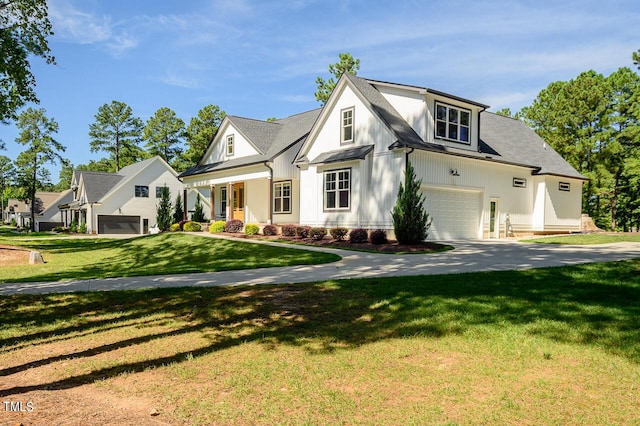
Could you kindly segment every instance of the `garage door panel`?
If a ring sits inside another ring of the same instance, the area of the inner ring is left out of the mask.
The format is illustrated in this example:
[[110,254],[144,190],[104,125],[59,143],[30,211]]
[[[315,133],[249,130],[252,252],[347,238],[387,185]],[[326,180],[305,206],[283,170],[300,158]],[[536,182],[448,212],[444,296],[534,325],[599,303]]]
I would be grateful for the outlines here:
[[430,216],[432,221],[428,239],[439,240],[444,240],[460,238],[478,238],[478,233],[480,218],[480,193],[478,192],[437,189],[424,189],[423,193],[425,197],[425,207],[427,212]]
[[98,215],[98,234],[140,234],[140,216],[103,215]]

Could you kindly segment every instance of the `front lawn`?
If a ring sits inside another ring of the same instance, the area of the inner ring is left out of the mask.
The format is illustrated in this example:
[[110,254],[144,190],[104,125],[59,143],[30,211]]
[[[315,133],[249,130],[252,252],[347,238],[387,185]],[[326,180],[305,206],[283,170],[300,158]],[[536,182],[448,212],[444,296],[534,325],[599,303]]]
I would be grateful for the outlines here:
[[521,240],[525,242],[553,244],[590,245],[599,244],[603,244],[623,242],[640,242],[640,233],[621,233],[617,234],[609,233],[596,233],[592,234],[577,234],[548,237],[536,238]]
[[337,255],[303,250],[273,247],[241,242],[220,240],[179,233],[164,233],[156,235],[127,239],[71,238],[35,238],[15,236],[0,236],[0,244],[24,247],[41,252],[46,263],[41,265],[0,266],[0,282],[54,281],[99,278],[200,272],[325,263],[341,259]]
[[[640,260],[535,270],[318,282],[311,284],[218,288],[181,288],[0,297],[0,396],[3,401],[32,401],[37,410],[19,417],[6,414],[6,420],[15,423],[44,423],[61,417],[74,424],[88,418],[92,424],[153,424],[149,411],[159,414],[152,420],[167,424],[283,424],[436,424],[440,425],[495,424],[638,424],[640,377]],[[55,401],[74,401],[72,409]]]

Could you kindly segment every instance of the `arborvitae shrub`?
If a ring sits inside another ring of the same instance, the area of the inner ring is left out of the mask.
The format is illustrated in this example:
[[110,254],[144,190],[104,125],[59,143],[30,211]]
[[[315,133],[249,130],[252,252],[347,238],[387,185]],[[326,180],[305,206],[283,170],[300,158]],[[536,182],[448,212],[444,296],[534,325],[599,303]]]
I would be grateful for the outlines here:
[[391,213],[392,215],[394,231],[397,241],[401,244],[414,244],[419,243],[426,239],[428,235],[428,231],[431,225],[428,214],[424,208],[424,196],[421,192],[421,180],[417,180],[413,167],[409,161],[404,174],[404,186],[402,181],[399,186],[397,201]]
[[368,240],[368,234],[366,230],[361,228],[357,228],[352,230],[349,232],[349,239],[351,243],[366,243]]

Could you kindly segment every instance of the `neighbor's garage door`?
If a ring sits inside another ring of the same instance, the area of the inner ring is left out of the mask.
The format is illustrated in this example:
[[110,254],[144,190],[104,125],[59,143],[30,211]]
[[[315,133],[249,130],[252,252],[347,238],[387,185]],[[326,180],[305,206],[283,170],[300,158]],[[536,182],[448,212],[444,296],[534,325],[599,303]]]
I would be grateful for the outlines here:
[[140,217],[138,216],[103,215],[98,215],[98,234],[140,234]]
[[429,233],[428,240],[445,240],[461,238],[466,238],[477,239],[480,219],[480,192],[437,189],[430,188],[422,190],[425,197],[425,207],[427,212],[432,220],[432,224]]

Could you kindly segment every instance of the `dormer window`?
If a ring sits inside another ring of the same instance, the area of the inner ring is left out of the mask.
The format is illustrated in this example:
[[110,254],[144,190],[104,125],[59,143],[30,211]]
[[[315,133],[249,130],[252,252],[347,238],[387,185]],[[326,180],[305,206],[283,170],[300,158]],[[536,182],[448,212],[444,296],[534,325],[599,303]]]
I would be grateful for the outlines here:
[[345,144],[348,143],[352,143],[354,139],[353,123],[354,115],[354,108],[352,107],[341,111],[341,143]]
[[226,139],[226,155],[229,156],[233,156],[234,154],[234,135],[228,135]]
[[470,130],[471,114],[470,110],[466,110],[461,108],[455,107],[440,103],[436,103],[436,138],[444,139],[466,144],[470,144]]

